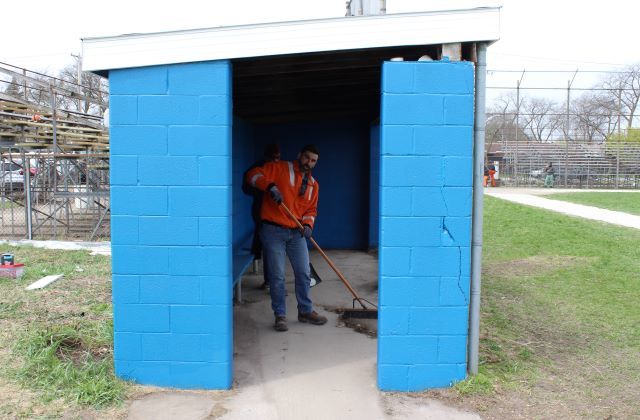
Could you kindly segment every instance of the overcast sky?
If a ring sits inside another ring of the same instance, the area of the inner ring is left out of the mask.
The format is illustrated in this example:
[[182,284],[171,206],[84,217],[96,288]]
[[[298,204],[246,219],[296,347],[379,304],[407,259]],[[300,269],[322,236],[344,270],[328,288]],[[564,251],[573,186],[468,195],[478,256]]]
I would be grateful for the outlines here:
[[[106,2],[72,0],[60,2],[31,0],[27,2],[3,2],[2,9],[3,40],[0,44],[0,61],[34,70],[56,73],[62,66],[73,62],[71,55],[80,53],[80,38],[99,36],[221,26],[228,25],[344,16],[346,0],[214,0],[206,1],[184,0],[173,2],[114,0]],[[501,40],[488,49],[488,68],[503,70],[609,70],[640,62],[640,49],[637,45],[638,35],[637,20],[640,15],[640,0],[609,0],[605,2],[570,0],[504,0],[500,1],[454,0],[387,0],[387,13],[418,11],[465,6],[502,5],[501,18]],[[529,72],[523,79],[523,86],[540,84],[564,87],[573,74],[544,75]],[[514,86],[521,73],[490,73],[489,84]],[[574,86],[592,84],[598,75],[585,73],[578,76]]]

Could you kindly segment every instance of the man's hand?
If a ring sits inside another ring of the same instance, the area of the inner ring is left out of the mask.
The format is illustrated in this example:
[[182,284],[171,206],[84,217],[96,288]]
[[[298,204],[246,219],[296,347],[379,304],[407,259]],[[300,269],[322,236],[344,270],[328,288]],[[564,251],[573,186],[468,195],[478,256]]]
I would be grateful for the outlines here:
[[312,228],[308,225],[306,224],[302,227],[304,228],[302,232],[301,232],[304,237],[308,239],[309,238],[312,236]]
[[278,205],[282,203],[283,199],[283,197],[276,185],[274,185],[269,188],[269,193],[271,197]]

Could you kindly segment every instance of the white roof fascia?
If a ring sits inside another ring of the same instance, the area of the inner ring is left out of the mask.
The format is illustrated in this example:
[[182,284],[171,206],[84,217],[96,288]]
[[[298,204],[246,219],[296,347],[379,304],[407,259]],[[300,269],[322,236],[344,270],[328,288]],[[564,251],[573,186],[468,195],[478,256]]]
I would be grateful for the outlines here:
[[500,7],[483,7],[481,8],[386,15],[350,17],[225,27],[89,38],[82,39],[82,62],[84,71],[95,71],[178,63],[317,52],[384,47],[483,41],[493,42],[499,39]]

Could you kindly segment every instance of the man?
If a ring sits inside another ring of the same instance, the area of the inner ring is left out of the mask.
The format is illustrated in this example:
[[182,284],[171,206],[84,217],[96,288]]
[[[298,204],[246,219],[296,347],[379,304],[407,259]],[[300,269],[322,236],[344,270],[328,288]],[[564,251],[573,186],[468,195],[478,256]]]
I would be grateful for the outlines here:
[[[252,186],[268,193],[270,197],[263,200],[260,214],[261,224],[260,237],[262,241],[266,275],[270,285],[270,292],[275,319],[274,328],[278,331],[287,331],[286,307],[284,277],[285,267],[285,255],[288,257],[294,272],[296,297],[298,305],[298,318],[300,322],[323,326],[328,319],[314,311],[309,295],[310,283],[310,267],[306,238],[311,237],[317,211],[319,185],[311,175],[311,171],[316,164],[319,156],[318,149],[312,144],[303,147],[295,162],[280,161],[267,163],[261,167],[252,168],[246,175],[247,182]],[[285,204],[304,227],[303,231],[299,230],[295,222],[281,207],[281,203]]]
[[544,168],[543,172],[546,174],[544,182],[544,187],[547,188],[545,187],[553,188],[555,171],[553,167],[551,162]]
[[[242,187],[244,193],[253,197],[251,214],[255,225],[251,251],[254,256],[254,260],[260,260],[262,257],[262,246],[259,234],[261,222],[260,214],[264,192],[250,185],[246,179],[246,174],[253,168],[262,166],[268,162],[278,162],[281,156],[279,146],[274,143],[265,145],[263,153],[263,159],[254,163],[244,174],[244,181]],[[263,283],[259,288],[264,290],[270,286],[266,274],[266,269],[263,261]]]

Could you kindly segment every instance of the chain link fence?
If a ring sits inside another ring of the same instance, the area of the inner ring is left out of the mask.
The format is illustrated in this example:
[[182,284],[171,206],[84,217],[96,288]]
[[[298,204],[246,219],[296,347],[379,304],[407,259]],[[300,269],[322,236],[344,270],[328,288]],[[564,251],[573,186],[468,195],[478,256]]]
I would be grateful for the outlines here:
[[[493,85],[488,86],[490,99],[487,111],[485,151],[486,164],[496,166],[500,185],[519,187],[535,187],[543,185],[545,174],[543,170],[550,162],[555,170],[555,186],[570,188],[640,189],[640,129],[638,125],[638,105],[640,101],[640,64],[621,71],[597,72],[599,77],[589,86],[577,87],[574,83],[579,72],[573,73],[565,88],[559,86],[549,74],[554,72],[546,72],[542,83],[523,71],[513,87]],[[531,80],[530,84],[524,83],[528,76]]]

